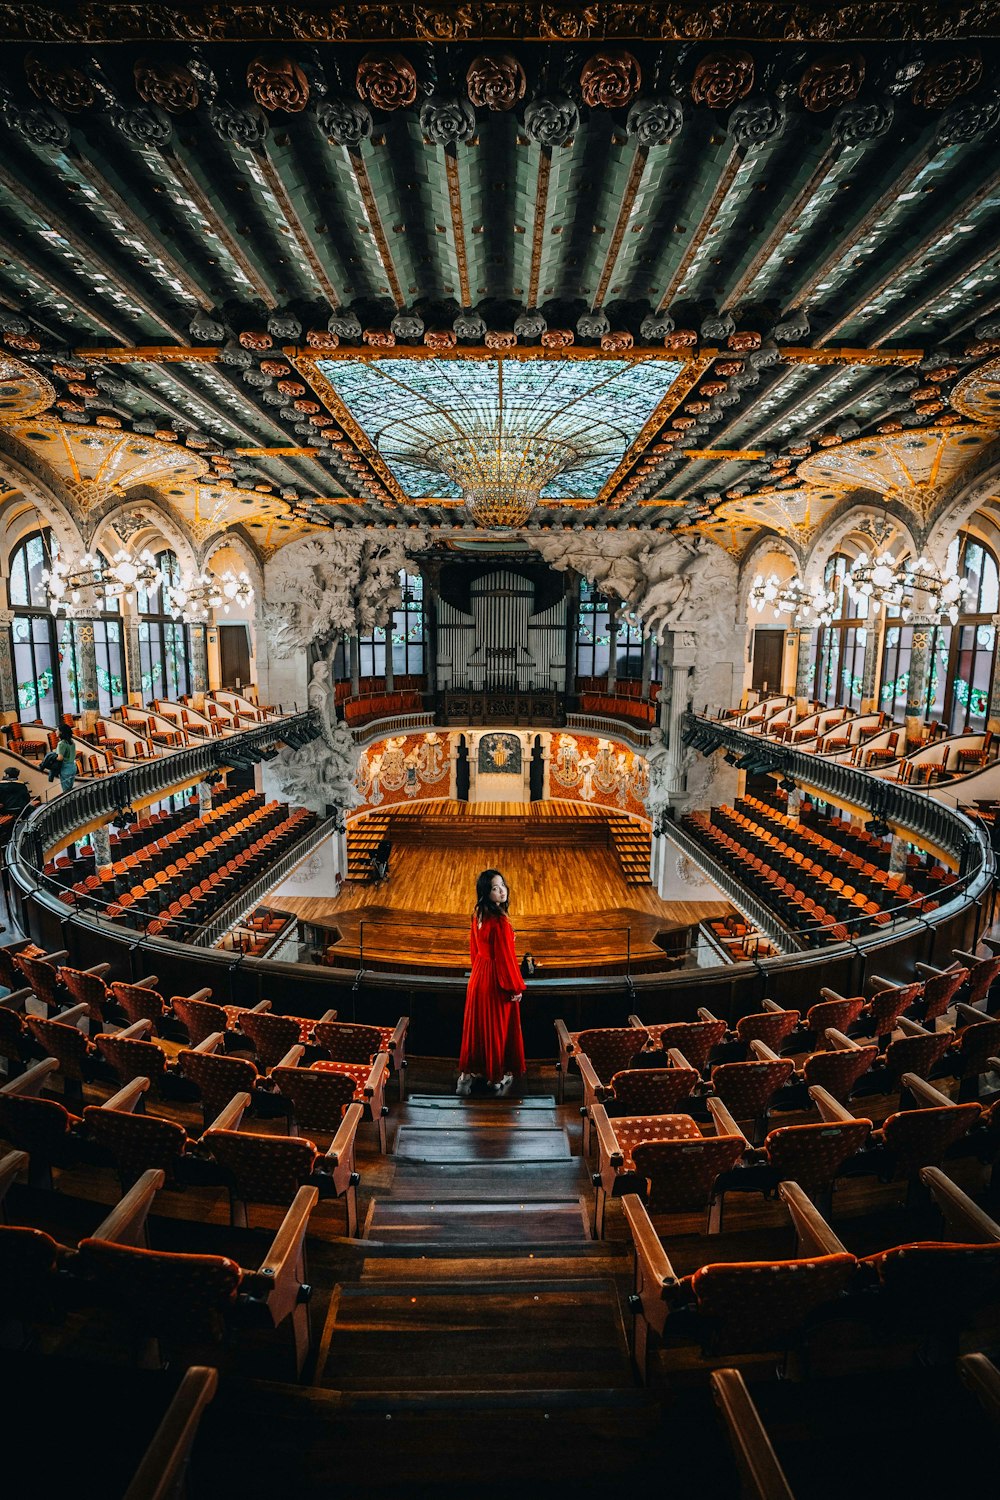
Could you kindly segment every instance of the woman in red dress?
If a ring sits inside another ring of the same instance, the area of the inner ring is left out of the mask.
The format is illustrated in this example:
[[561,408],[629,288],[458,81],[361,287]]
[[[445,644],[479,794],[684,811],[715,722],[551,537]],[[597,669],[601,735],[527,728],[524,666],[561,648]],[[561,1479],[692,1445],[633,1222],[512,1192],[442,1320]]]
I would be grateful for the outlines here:
[[485,1078],[489,1091],[499,1094],[508,1089],[514,1075],[526,1072],[519,1009],[523,982],[516,958],[513,928],[508,917],[509,892],[499,870],[483,870],[476,881],[476,904],[471,923],[470,942],[471,973],[467,989],[459,1067],[458,1093],[469,1092],[473,1078]]

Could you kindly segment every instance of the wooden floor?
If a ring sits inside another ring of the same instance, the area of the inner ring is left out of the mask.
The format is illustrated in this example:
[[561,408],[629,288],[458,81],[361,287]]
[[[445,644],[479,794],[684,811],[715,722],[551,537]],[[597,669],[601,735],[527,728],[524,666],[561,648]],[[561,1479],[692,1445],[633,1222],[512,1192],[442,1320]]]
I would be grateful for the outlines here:
[[[665,950],[655,942],[656,934],[675,934],[709,917],[729,914],[733,909],[728,902],[664,902],[652,887],[627,884],[613,849],[600,843],[562,846],[559,825],[602,816],[574,803],[481,804],[443,803],[393,813],[415,827],[394,842],[389,879],[377,886],[368,882],[346,881],[340,896],[285,897],[276,891],[274,900],[311,924],[336,930],[336,962],[347,966],[357,961],[363,919],[365,965],[395,963],[439,969],[468,967],[468,931],[477,874],[487,867],[501,868],[511,892],[511,919],[517,932],[519,953],[530,951],[549,970],[619,968],[629,939],[635,966],[647,967],[661,963]],[[477,824],[489,829],[489,838],[477,837]],[[435,840],[436,825],[447,835]]]

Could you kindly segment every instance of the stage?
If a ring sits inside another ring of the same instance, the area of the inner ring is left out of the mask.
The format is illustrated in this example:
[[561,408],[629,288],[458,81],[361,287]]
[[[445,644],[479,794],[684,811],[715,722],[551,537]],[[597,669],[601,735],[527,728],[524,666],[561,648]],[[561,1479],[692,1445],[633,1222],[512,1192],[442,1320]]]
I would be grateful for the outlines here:
[[500,868],[508,883],[519,957],[530,951],[538,964],[538,977],[646,973],[678,967],[691,930],[703,919],[729,914],[733,909],[727,901],[663,901],[637,868],[643,858],[648,869],[648,830],[605,809],[565,802],[465,804],[442,799],[422,806],[396,807],[353,824],[351,837],[363,851],[365,824],[372,824],[368,842],[387,836],[392,844],[389,879],[376,885],[367,879],[348,879],[339,895],[273,897],[314,929],[316,944],[335,967],[450,974],[468,970],[468,936],[477,874],[486,867]]

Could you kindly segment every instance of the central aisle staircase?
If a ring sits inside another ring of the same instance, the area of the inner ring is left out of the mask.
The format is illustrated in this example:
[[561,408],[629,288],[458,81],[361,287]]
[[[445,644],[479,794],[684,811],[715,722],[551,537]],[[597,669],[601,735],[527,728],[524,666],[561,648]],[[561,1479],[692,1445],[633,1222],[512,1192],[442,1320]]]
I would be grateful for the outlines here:
[[[269,1437],[244,1474],[229,1455],[218,1471],[235,1493],[292,1492],[300,1496],[370,1494],[489,1497],[540,1489],[551,1495],[598,1495],[623,1476],[655,1478],[662,1463],[662,1406],[636,1384],[625,1333],[632,1265],[622,1246],[590,1238],[591,1172],[578,1152],[578,1107],[560,1105],[547,1093],[506,1100],[417,1092],[399,1110],[394,1154],[384,1159],[385,1185],[376,1187],[349,1277],[341,1275],[327,1310],[308,1392],[272,1385],[262,1401],[258,1382],[240,1395],[239,1425],[252,1421],[255,1399]],[[289,1445],[321,1416],[322,1440],[309,1439],[308,1462],[289,1458]],[[222,1390],[204,1424],[221,1430],[231,1418]]]

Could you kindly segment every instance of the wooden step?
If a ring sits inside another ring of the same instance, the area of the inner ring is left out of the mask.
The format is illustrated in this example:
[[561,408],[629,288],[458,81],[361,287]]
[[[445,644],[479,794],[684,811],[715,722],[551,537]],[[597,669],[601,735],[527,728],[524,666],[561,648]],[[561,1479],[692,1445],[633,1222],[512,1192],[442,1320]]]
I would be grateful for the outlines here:
[[498,1203],[487,1205],[450,1201],[400,1204],[379,1199],[366,1228],[366,1238],[389,1247],[400,1245],[457,1245],[530,1246],[560,1242],[578,1245],[589,1239],[589,1225],[579,1199],[568,1202]]
[[400,1391],[538,1390],[551,1389],[632,1389],[633,1378],[615,1282],[575,1277],[564,1281],[528,1281],[512,1286],[502,1280],[456,1285],[411,1281],[392,1286],[343,1285],[336,1296],[325,1371],[317,1371],[317,1383],[355,1392],[383,1390],[390,1381]]
[[586,1186],[584,1169],[580,1157],[570,1157],[533,1162],[528,1173],[521,1161],[463,1162],[429,1163],[423,1159],[393,1157],[392,1199],[395,1203],[436,1201],[491,1202],[542,1202],[577,1197]]
[[521,1164],[569,1159],[571,1154],[568,1138],[563,1128],[533,1129],[529,1127],[509,1132],[498,1130],[487,1131],[458,1128],[423,1127],[418,1125],[401,1125],[396,1135],[395,1158],[443,1164],[451,1163],[517,1162]]

